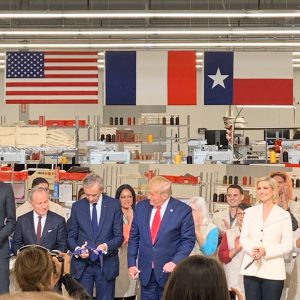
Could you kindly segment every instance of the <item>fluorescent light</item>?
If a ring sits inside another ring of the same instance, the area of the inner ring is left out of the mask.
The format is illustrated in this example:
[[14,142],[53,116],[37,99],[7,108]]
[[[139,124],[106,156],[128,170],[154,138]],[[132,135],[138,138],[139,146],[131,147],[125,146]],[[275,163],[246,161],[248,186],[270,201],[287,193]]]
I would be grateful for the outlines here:
[[196,63],[202,63],[203,61],[203,59],[196,59]]
[[86,19],[101,18],[99,19],[131,18],[185,18],[295,18],[300,17],[300,10],[256,10],[252,11],[238,10],[230,10],[226,11],[222,10],[188,10],[184,11],[180,10],[144,10],[112,11],[114,10],[106,11],[84,10],[79,12],[77,11],[31,11],[30,13],[22,11],[13,10],[8,11],[10,12],[0,13],[0,19],[39,19],[62,18],[74,18],[78,19],[82,18]]
[[197,56],[202,57],[203,56],[203,52],[196,52],[196,57],[199,57]]
[[104,69],[104,65],[98,65],[98,69]]
[[104,52],[98,52],[98,56],[104,56]]
[[90,48],[107,49],[117,49],[121,48],[125,49],[132,48],[175,48],[188,48],[192,49],[199,48],[206,48],[210,47],[221,48],[230,48],[234,47],[239,48],[249,47],[258,48],[263,48],[261,47],[269,48],[278,47],[276,48],[296,47],[300,47],[300,42],[155,42],[133,43],[129,42],[119,43],[94,43],[74,43],[70,44],[64,43],[61,44],[57,43],[14,43],[6,43],[0,44],[0,48],[23,49],[38,49],[69,48],[86,49]]
[[121,36],[144,35],[205,35],[203,36],[212,35],[259,35],[300,35],[300,29],[286,29],[270,28],[266,29],[232,28],[218,28],[210,29],[212,28],[202,29],[191,28],[187,29],[176,29],[172,28],[166,29],[149,29],[139,29],[131,30],[127,29],[119,30],[114,29],[106,30],[101,30],[97,29],[93,30],[77,29],[70,30],[62,29],[58,31],[48,30],[42,29],[38,30],[24,29],[20,30],[4,29],[0,30],[0,35],[5,36],[29,36],[33,35],[46,36],[80,36]]
[[300,66],[300,64],[293,64],[293,68],[299,68]]
[[98,59],[97,62],[100,63],[104,63],[104,59]]

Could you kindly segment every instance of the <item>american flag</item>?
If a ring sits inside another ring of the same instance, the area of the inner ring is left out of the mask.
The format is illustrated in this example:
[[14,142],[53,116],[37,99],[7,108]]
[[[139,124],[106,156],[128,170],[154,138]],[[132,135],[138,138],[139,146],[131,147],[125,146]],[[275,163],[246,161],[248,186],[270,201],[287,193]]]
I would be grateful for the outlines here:
[[18,52],[6,52],[6,85],[5,99],[7,104],[83,104],[98,104],[98,52],[92,52],[42,51],[24,52],[20,51]]

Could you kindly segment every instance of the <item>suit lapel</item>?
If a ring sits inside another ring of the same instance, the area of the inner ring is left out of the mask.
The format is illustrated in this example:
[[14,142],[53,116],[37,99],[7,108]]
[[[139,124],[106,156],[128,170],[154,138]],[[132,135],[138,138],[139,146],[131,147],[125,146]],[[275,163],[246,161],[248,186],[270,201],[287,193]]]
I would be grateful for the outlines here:
[[48,214],[50,213],[48,211],[46,218],[44,227],[42,233],[41,240],[40,244],[41,243],[42,245],[46,237],[48,231],[53,227],[52,224],[52,216]]
[[32,238],[33,236],[33,242],[34,240],[33,244],[38,244],[37,239],[35,228],[34,223],[34,214],[32,210],[29,221],[30,231],[28,231],[33,233]]
[[105,221],[106,216],[108,213],[108,200],[102,193],[102,199],[101,210],[99,222],[98,227],[98,229],[97,238],[100,233],[102,228]]
[[145,227],[147,231],[147,234],[149,238],[150,243],[152,244],[151,234],[150,225],[151,213],[153,208],[150,204],[149,200],[146,201],[148,201],[147,206],[145,212],[146,213],[145,218]]
[[175,210],[173,206],[174,202],[172,198],[170,198],[170,199],[167,206],[162,219],[160,225],[156,238],[155,243],[154,241],[154,245],[162,235],[164,232],[173,215]]

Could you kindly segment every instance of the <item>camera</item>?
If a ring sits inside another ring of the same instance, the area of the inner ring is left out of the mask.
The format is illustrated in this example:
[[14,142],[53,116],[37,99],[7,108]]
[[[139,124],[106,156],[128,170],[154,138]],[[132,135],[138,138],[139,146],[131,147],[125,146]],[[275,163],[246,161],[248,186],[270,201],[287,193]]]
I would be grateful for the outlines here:
[[[62,275],[64,271],[64,259],[61,255],[61,252],[58,250],[53,250],[49,251],[49,252],[51,256],[52,257],[56,257],[59,262],[61,263],[61,267],[60,274]],[[58,272],[57,272],[56,267],[53,261],[53,272],[55,273],[60,273]]]

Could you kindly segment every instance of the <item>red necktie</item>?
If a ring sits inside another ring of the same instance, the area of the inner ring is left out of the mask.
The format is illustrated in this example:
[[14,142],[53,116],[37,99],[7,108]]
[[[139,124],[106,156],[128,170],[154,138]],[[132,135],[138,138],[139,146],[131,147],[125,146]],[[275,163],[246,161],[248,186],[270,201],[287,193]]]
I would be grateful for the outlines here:
[[159,228],[161,220],[160,211],[161,207],[159,205],[157,208],[156,206],[156,211],[152,222],[151,231],[151,239],[153,244],[154,244]]
[[36,234],[37,236],[37,240],[38,244],[40,243],[41,235],[41,220],[42,216],[38,216],[37,232]]

